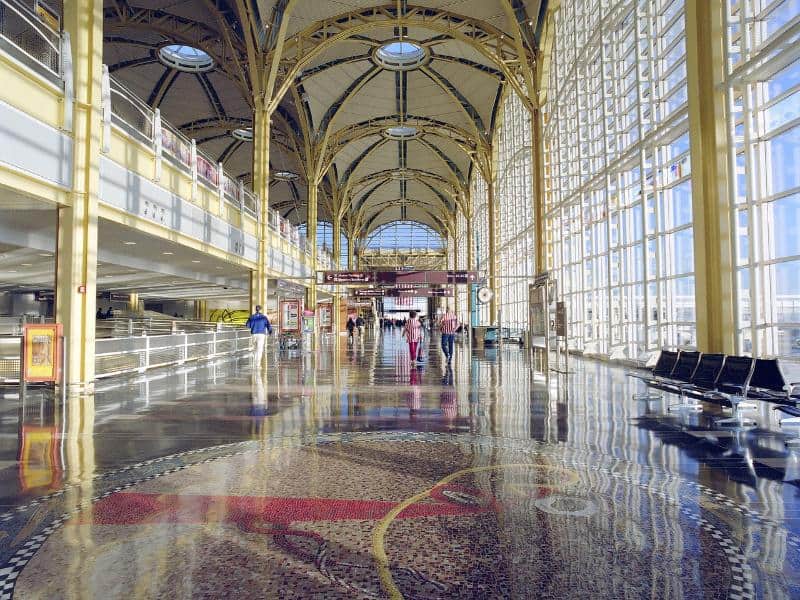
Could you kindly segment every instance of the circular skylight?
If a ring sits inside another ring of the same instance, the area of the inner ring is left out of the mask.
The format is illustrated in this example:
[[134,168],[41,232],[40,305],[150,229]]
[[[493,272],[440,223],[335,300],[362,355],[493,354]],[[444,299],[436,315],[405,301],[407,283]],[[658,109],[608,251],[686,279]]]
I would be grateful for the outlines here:
[[414,138],[420,133],[416,127],[403,125],[399,125],[386,128],[383,133],[387,138],[399,140],[405,140]]
[[278,171],[273,174],[275,179],[283,181],[293,181],[299,178],[299,174],[289,171]]
[[232,136],[240,140],[247,142],[252,142],[253,138],[253,132],[252,128],[239,128],[235,129],[231,132]]
[[214,68],[214,61],[208,54],[201,49],[186,45],[178,44],[170,44],[159,49],[159,59],[166,65],[181,71],[196,73],[208,71]]
[[401,71],[414,69],[425,63],[428,57],[428,52],[422,45],[409,41],[399,41],[395,40],[384,44],[377,49],[374,54],[374,59],[377,64],[389,70]]

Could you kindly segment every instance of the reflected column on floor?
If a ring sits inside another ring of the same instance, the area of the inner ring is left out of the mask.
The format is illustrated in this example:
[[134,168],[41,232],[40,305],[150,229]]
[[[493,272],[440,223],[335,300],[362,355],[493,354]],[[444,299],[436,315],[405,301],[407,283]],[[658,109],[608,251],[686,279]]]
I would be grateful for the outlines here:
[[[94,477],[96,470],[95,441],[95,403],[93,395],[72,396],[64,408],[66,412],[65,429],[63,436],[66,481],[67,485],[64,495],[67,506],[85,505],[82,512],[90,520],[93,506],[90,501],[95,495]],[[76,586],[69,596],[76,597],[85,597],[88,591],[80,587],[86,580],[83,572],[86,567],[86,552],[90,552],[94,545],[94,535],[90,528],[78,526],[64,525],[64,534],[66,545],[65,553],[70,557],[64,578]]]

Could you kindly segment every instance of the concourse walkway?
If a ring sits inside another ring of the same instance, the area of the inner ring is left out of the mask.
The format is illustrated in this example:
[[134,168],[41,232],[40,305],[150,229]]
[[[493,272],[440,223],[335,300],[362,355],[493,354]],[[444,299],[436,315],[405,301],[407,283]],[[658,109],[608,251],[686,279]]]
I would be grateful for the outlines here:
[[528,352],[515,346],[481,350],[459,344],[451,368],[443,362],[435,335],[423,366],[412,366],[398,330],[368,332],[364,338],[324,345],[315,353],[281,352],[270,346],[263,367],[255,370],[247,354],[101,383],[94,396],[70,400],[68,406],[32,387],[21,401],[12,387],[0,391],[0,597],[37,598],[712,598],[799,597],[800,531],[798,488],[800,460],[784,448],[786,438],[767,409],[757,413],[759,426],[745,431],[716,431],[709,416],[669,416],[664,402],[637,403],[631,396],[641,388],[622,368],[576,358],[572,374],[545,378],[531,369]]

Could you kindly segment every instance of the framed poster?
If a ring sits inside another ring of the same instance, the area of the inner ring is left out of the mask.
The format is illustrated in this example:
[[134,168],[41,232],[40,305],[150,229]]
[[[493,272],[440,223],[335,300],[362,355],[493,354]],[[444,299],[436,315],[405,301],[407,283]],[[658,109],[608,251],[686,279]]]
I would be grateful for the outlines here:
[[59,345],[62,338],[62,324],[25,324],[23,330],[23,370],[22,375],[25,381],[30,383],[41,382],[55,382],[59,380],[61,368],[60,359],[60,349]]
[[332,327],[333,323],[333,307],[332,303],[318,303],[319,323],[320,328],[328,328]]
[[297,299],[280,300],[280,333],[300,333],[301,329],[301,301]]

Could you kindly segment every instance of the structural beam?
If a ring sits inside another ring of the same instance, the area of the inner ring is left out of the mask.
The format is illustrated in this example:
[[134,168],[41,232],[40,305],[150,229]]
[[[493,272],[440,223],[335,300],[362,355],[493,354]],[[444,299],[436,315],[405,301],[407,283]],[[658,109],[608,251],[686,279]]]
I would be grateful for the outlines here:
[[74,0],[64,4],[64,31],[70,35],[74,83],[72,189],[70,193],[70,205],[59,209],[56,262],[56,320],[63,324],[66,343],[67,364],[65,375],[70,392],[93,391],[95,371],[95,339],[96,285],[98,242],[98,201],[100,185],[99,167],[102,132],[102,103],[101,98],[103,47],[103,0]]
[[269,164],[271,126],[269,114],[263,101],[259,100],[254,116],[253,139],[253,190],[260,200],[258,229],[259,247],[256,271],[251,273],[250,297],[250,307],[251,313],[256,305],[262,305],[266,310],[268,289],[268,251],[269,230],[268,223],[270,162]]
[[733,244],[730,221],[730,203],[728,189],[727,143],[724,88],[721,84],[725,79],[724,34],[724,0],[706,0],[686,3],[686,22],[687,74],[692,183],[695,272],[695,301],[698,350],[705,352],[722,352],[731,354],[735,353],[735,334]]

